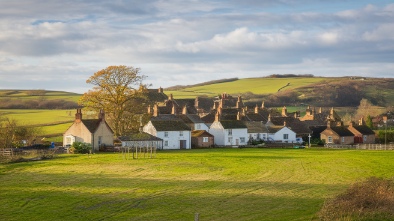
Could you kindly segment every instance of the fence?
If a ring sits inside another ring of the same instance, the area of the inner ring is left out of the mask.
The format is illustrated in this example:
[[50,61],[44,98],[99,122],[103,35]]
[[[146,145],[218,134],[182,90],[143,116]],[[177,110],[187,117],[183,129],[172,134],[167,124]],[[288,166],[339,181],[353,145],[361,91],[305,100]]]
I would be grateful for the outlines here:
[[336,149],[353,149],[370,150],[394,150],[394,144],[360,144],[350,145],[332,144],[325,144],[326,149],[327,148]]

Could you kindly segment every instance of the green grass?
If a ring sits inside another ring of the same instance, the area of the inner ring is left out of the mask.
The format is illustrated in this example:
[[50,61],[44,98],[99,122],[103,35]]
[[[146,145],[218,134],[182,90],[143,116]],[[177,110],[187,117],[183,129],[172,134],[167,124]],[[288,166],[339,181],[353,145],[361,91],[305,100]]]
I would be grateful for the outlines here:
[[383,151],[288,149],[215,149],[211,150],[159,151],[155,159],[142,158],[134,160],[126,160],[119,154],[71,155],[61,155],[53,160],[7,164],[0,164],[0,220],[193,220],[195,213],[200,213],[200,220],[311,220],[327,198],[333,197],[342,192],[353,183],[374,176],[386,178],[394,176],[394,151]]
[[67,101],[72,101],[77,102],[81,96],[81,94],[74,93],[70,92],[58,91],[46,91],[42,92],[45,94],[41,95],[30,95],[29,92],[35,90],[0,90],[0,100],[3,96],[4,98],[19,99],[24,99],[22,100],[29,99],[46,99],[50,100],[55,99],[61,99]]
[[17,120],[19,122],[24,125],[50,124],[56,124],[56,122],[72,122],[75,116],[75,110],[52,110],[38,109],[40,110],[34,109],[0,109],[0,115],[3,117],[7,117],[11,119]]
[[216,96],[225,92],[229,94],[237,95],[242,93],[251,92],[254,94],[270,94],[275,93],[281,88],[285,86],[289,83],[291,84],[283,89],[283,91],[296,88],[305,86],[326,80],[330,80],[330,78],[321,78],[317,77],[315,78],[252,78],[240,79],[235,81],[215,84],[203,86],[193,87],[177,91],[165,91],[166,94],[173,94],[175,98],[194,98],[197,96],[206,96],[211,97]]

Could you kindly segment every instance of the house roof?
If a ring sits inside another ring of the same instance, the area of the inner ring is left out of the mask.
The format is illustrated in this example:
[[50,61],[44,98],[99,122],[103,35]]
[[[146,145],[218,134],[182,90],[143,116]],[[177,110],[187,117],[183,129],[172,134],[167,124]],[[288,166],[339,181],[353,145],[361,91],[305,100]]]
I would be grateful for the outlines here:
[[150,101],[159,102],[163,102],[168,99],[168,96],[166,94],[162,93],[160,93],[158,89],[148,89],[148,95],[147,93],[148,98]]
[[331,130],[330,129],[340,136],[342,137],[347,136],[353,136],[355,135],[346,128],[347,127],[341,126],[339,127],[327,127],[326,131],[327,130]]
[[375,134],[375,132],[367,126],[365,125],[358,125],[354,126],[351,126],[359,132],[364,135],[370,135]]
[[188,124],[193,123],[204,123],[204,122],[198,115],[194,114],[185,114],[187,115],[181,114],[183,115],[179,115],[179,119],[180,117],[184,122]]
[[[94,133],[96,131],[99,126],[101,122],[101,119],[82,119],[81,121],[86,127],[89,131],[90,133]],[[106,126],[109,128],[112,133],[113,133],[112,129],[109,126],[105,121]]]
[[182,121],[180,120],[151,120],[152,125],[154,126],[157,131],[191,131],[191,128]]
[[119,137],[119,140],[124,141],[161,141],[162,139],[147,133],[143,132],[139,133],[135,133],[125,136],[123,136]]
[[268,133],[268,128],[261,122],[244,122],[247,127],[248,134],[249,133]]
[[224,129],[232,129],[247,128],[244,122],[235,120],[222,120],[224,121],[220,121],[220,122],[222,125]]
[[270,134],[271,133],[275,133],[284,128],[286,126],[277,126],[273,125],[271,126],[267,126],[267,128]]
[[311,133],[311,131],[308,126],[305,122],[293,117],[271,117],[271,123],[272,123],[277,126],[283,126],[284,124],[284,122],[286,122],[286,126],[297,134],[307,134]]
[[191,136],[194,137],[213,137],[213,135],[204,130],[195,130],[191,132]]

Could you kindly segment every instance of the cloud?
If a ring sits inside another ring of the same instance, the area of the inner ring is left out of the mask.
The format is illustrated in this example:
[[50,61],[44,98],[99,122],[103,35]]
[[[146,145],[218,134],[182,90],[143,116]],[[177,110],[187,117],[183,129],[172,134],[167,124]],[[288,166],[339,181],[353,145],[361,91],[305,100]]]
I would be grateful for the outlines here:
[[[391,73],[394,54],[394,4],[388,4],[383,1],[375,2],[364,0],[353,2],[335,0],[329,3],[307,0],[300,1],[286,0],[259,1],[255,0],[237,1],[191,0],[186,1],[176,0],[152,0],[80,1],[76,0],[66,1],[21,0],[23,1],[4,1],[0,10],[0,88],[37,86],[43,84],[42,88],[49,85],[53,88],[86,88],[85,80],[95,72],[111,65],[127,65],[140,67],[154,87],[199,82],[230,77],[246,77],[295,72],[330,76],[351,73],[380,74],[374,76],[386,76]],[[19,76],[17,80],[11,76]]]

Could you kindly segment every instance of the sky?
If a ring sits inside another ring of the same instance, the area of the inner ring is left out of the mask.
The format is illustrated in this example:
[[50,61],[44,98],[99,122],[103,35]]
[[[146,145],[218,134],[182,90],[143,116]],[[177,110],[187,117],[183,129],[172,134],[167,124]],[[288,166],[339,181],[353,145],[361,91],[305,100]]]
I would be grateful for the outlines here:
[[394,72],[394,1],[380,0],[329,0],[178,0],[17,0],[0,0],[0,89],[36,89],[57,90],[81,93],[86,92],[93,87],[85,81],[96,72],[112,65],[124,65],[142,69],[140,74],[146,76],[144,82],[152,88],[186,85],[227,78],[245,78],[262,77],[274,74],[310,74],[327,77],[346,76],[380,77],[391,78]]

